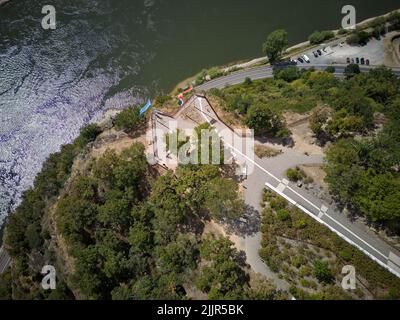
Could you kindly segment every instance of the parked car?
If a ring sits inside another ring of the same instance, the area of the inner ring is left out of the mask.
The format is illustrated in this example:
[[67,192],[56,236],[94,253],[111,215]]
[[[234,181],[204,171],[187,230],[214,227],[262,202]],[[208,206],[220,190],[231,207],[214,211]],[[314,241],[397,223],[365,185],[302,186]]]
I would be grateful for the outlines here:
[[345,43],[346,42],[342,42],[338,45],[341,47],[343,47]]
[[319,56],[317,52],[313,52],[314,57],[316,58],[320,57]]
[[369,66],[370,64],[370,60],[368,59],[366,59],[366,65]]
[[351,63],[354,64],[355,62],[354,58],[351,58]]
[[321,56],[322,55],[322,51],[319,49],[318,48],[317,53]]
[[346,59],[347,64],[350,64],[351,61],[349,57]]
[[304,61],[301,57],[297,57],[299,58],[297,59],[300,63],[304,63]]
[[365,63],[365,59],[363,58],[361,58],[361,65],[364,65]]
[[297,61],[293,59],[290,59],[290,61],[293,65],[297,65]]
[[356,63],[359,64],[360,63],[360,59],[357,57],[356,59]]
[[310,60],[308,56],[304,54],[303,56],[302,56],[305,62],[310,63]]
[[322,51],[327,52],[326,49],[328,48],[324,47],[322,50]]

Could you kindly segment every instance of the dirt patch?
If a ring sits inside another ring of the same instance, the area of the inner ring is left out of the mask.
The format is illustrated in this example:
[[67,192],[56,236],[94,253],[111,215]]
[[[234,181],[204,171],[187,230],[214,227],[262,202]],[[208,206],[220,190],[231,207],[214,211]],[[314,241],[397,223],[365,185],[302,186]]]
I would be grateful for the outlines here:
[[299,169],[303,170],[307,177],[308,177],[312,178],[313,182],[318,185],[323,187],[324,189],[328,190],[328,186],[324,180],[326,176],[326,174],[322,166],[312,165],[299,165]]
[[390,32],[383,38],[382,39],[385,56],[384,59],[384,64],[387,66],[396,67],[400,66],[400,32]]
[[316,144],[316,140],[313,133],[309,127],[309,120],[311,113],[304,114],[300,114],[291,112],[284,113],[284,117],[288,126],[292,133],[292,138],[294,142],[294,146],[293,149],[297,151],[305,154],[314,155],[324,155],[323,149]]
[[133,138],[121,131],[118,131],[114,129],[110,129],[105,131],[97,138],[92,147],[90,151],[90,156],[96,159],[100,157],[104,154],[106,150],[112,150],[119,154],[125,149],[129,148],[133,143],[138,142],[142,143],[147,149],[149,143],[146,138],[146,133],[136,138]]
[[263,158],[269,158],[277,156],[282,153],[284,152],[280,149],[273,148],[265,145],[257,144],[256,144],[254,148],[254,151],[257,156],[262,159]]
[[225,111],[225,106],[226,102],[219,98],[213,95],[207,95],[207,98],[220,119],[229,126],[234,129],[248,129],[243,124],[241,118],[236,114],[232,112]]

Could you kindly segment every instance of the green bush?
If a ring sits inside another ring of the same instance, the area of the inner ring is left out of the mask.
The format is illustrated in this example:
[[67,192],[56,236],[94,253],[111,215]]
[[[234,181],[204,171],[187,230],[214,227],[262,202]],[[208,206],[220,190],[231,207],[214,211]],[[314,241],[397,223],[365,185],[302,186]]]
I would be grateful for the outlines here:
[[81,129],[80,134],[76,140],[75,139],[75,144],[78,148],[82,148],[88,144],[90,142],[94,141],[98,135],[102,132],[100,127],[96,124],[94,123],[86,126]]
[[279,220],[284,221],[288,221],[290,219],[290,215],[288,211],[283,209],[277,211],[277,216]]
[[335,73],[336,69],[334,66],[328,66],[325,70],[326,72],[331,73]]
[[350,45],[363,45],[367,44],[370,38],[370,34],[364,31],[357,31],[353,33],[348,37],[347,36],[346,42]]
[[309,38],[308,38],[311,44],[319,44],[323,42],[331,39],[334,38],[334,33],[331,31],[316,31],[310,35]]
[[140,108],[137,106],[133,107],[130,107],[121,111],[115,118],[114,123],[115,127],[119,130],[122,130],[127,133],[131,133],[140,128],[145,122],[145,118],[141,115],[140,114]]
[[314,271],[314,275],[318,280],[319,282],[326,283],[330,283],[332,282],[334,278],[327,262],[323,262],[323,261],[318,260],[314,262],[314,268],[313,273]]
[[290,168],[286,171],[286,175],[290,181],[295,182],[296,182],[302,179],[302,176],[298,168],[292,169],[294,168]]

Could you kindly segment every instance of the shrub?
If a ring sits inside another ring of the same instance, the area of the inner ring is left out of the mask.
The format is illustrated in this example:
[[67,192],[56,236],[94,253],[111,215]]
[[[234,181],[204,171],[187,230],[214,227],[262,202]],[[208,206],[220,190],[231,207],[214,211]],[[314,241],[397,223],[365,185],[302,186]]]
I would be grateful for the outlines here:
[[247,85],[251,85],[252,83],[252,81],[250,77],[246,77],[244,81],[244,84]]
[[344,73],[347,78],[347,79],[351,78],[357,74],[359,74],[361,73],[360,68],[358,64],[348,64],[350,65],[346,66]]
[[222,73],[219,69],[218,67],[215,67],[211,68],[208,72],[209,77],[212,79],[216,78],[222,75]]
[[279,220],[284,221],[288,221],[290,219],[290,215],[288,211],[283,209],[277,211],[277,216]]
[[334,33],[331,31],[316,31],[309,36],[309,40],[311,44],[319,44],[327,40],[334,38]]
[[118,113],[114,121],[115,126],[118,130],[122,130],[126,132],[127,133],[131,133],[135,130],[139,128],[144,122],[145,118],[140,115],[140,110],[137,106],[135,107],[130,107],[121,111],[122,112]]
[[167,103],[172,100],[172,97],[168,95],[161,95],[157,96],[154,100],[155,100],[155,105],[160,108],[164,106],[163,105]]
[[319,282],[326,283],[331,283],[333,279],[332,271],[330,269],[327,262],[323,262],[323,261],[318,260],[314,262],[314,268],[313,273],[314,271],[314,275],[318,280]]
[[286,171],[286,175],[290,181],[295,182],[296,182],[302,179],[303,177],[299,169],[298,168],[292,169],[294,168],[290,168]]
[[101,133],[101,129],[97,124],[93,123],[86,126],[81,129],[80,134],[76,140],[75,139],[75,144],[78,148],[82,148],[88,144],[90,142],[94,141],[99,134]]
[[279,69],[275,72],[274,73],[274,77],[276,80],[281,79],[287,82],[291,82],[300,78],[301,78],[301,72],[298,67],[292,66],[294,67],[290,67],[283,69],[279,70]]
[[335,73],[336,70],[334,66],[328,66],[325,70],[326,72],[331,73]]
[[367,44],[370,38],[370,34],[364,31],[356,31],[348,37],[347,36],[346,42],[350,45],[363,45]]

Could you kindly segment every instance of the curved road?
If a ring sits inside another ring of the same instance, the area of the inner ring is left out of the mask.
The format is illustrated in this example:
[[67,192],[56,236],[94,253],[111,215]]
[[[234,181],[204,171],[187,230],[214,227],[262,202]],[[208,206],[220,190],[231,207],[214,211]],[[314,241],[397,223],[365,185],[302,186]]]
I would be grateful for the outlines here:
[[[225,87],[243,83],[246,78],[249,78],[253,80],[257,80],[267,78],[273,78],[273,70],[271,66],[261,66],[254,68],[238,71],[223,77],[217,78],[207,82],[195,88],[198,91],[205,91],[209,90],[213,88],[222,89]],[[317,70],[325,70],[329,66],[335,67],[335,75],[339,77],[344,76],[344,71],[347,65],[343,65],[313,64],[298,64],[297,66],[298,68],[307,69],[314,68]],[[361,72],[367,72],[374,68],[373,66],[360,66]],[[396,75],[400,78],[400,68],[391,68]]]

